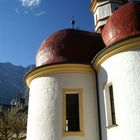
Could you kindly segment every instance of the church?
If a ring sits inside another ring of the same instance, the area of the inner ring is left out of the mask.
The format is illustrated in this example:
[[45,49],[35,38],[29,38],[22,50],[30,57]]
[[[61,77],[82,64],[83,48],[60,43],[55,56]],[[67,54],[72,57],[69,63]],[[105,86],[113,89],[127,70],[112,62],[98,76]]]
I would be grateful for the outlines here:
[[94,17],[95,27],[95,32],[90,32],[74,29],[65,29],[55,32],[42,42],[36,56],[36,68],[29,72],[25,76],[25,81],[30,89],[29,96],[29,106],[27,132],[27,140],[140,140],[140,71],[140,1],[133,0],[129,1],[125,0],[91,0],[90,9]]

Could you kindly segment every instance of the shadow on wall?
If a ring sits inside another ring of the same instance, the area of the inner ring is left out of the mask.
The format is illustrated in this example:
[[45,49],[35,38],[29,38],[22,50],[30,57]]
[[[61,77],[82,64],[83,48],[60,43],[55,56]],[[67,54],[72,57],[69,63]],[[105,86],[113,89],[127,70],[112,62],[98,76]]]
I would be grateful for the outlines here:
[[97,75],[97,80],[98,96],[98,102],[99,114],[100,118],[99,122],[100,128],[100,140],[107,140],[107,136],[106,123],[105,109],[104,94],[104,87],[106,84],[108,80],[108,75],[106,71],[103,67],[100,67],[98,71],[96,71]]

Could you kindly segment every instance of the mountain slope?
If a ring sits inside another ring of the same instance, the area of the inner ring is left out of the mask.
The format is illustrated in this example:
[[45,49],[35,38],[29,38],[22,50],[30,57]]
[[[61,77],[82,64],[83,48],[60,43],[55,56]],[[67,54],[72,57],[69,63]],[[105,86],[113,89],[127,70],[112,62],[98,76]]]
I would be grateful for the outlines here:
[[34,67],[34,65],[31,65],[25,68],[21,66],[17,66],[10,63],[0,63],[0,103],[5,104],[10,104],[11,101],[14,97],[15,99],[17,95],[22,92],[23,93],[24,93],[26,88],[25,87],[24,83],[23,78],[26,72],[30,70],[30,69]]

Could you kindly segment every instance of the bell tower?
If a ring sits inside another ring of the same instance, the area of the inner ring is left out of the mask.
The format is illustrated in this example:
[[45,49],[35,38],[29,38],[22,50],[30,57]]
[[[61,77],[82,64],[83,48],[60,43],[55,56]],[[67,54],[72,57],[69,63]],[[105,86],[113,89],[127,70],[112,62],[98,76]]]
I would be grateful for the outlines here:
[[107,19],[111,16],[113,12],[123,5],[129,1],[127,0],[92,0],[90,5],[90,9],[94,17],[94,26],[95,32],[101,33],[102,30],[107,21]]

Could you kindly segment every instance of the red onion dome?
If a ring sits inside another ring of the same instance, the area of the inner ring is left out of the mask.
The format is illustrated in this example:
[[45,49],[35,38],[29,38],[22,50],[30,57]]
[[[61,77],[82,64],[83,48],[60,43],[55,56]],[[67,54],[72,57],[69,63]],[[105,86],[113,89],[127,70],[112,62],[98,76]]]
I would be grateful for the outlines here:
[[87,64],[91,63],[91,62],[93,58],[101,49],[105,47],[105,45],[103,42],[101,35],[97,33],[94,33],[85,31],[70,29],[65,29],[54,33],[45,40],[41,45],[41,46],[38,51],[36,57],[36,67],[49,64],[64,63],[87,63]]
[[112,16],[109,18],[102,32],[102,36],[104,41],[107,47],[108,46],[112,45],[112,44],[117,42],[128,37],[140,34],[140,2],[135,2],[137,3],[129,3],[123,6],[114,12]]

